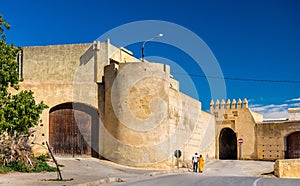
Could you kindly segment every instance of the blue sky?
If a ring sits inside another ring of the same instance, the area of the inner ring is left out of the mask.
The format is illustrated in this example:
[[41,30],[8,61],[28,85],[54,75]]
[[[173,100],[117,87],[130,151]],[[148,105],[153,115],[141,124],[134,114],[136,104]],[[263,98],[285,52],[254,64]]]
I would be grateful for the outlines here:
[[[94,0],[67,0],[63,1],[55,0],[48,1],[30,0],[25,1],[9,0],[0,0],[0,12],[11,25],[12,27],[7,33],[8,42],[21,46],[79,43],[90,43],[106,32],[121,25],[135,21],[148,20],[158,20],[171,22],[183,26],[198,35],[208,46],[213,53],[221,68],[225,78],[247,79],[279,81],[283,80],[296,81],[287,83],[250,81],[240,80],[225,80],[227,97],[231,99],[245,98],[249,99],[252,110],[265,114],[265,118],[276,118],[286,117],[286,111],[288,107],[299,107],[300,101],[300,73],[300,1],[294,0],[267,0],[263,1],[255,0],[247,1],[235,0],[221,1],[213,0],[209,1],[193,0],[166,0],[162,1],[154,0],[149,1],[131,0],[124,1]],[[157,42],[148,42],[146,48],[146,55],[158,56],[172,60],[188,73],[194,75],[190,77],[197,89],[198,97],[202,103],[203,110],[208,110],[211,96],[207,79],[202,77],[204,75],[202,70],[194,67],[194,61],[185,53],[173,47]],[[175,66],[172,72],[175,78],[181,80],[181,90],[195,98],[190,86],[186,81],[184,76],[176,71]],[[134,52],[136,57],[141,58],[140,48],[142,43],[137,43],[126,47]],[[110,38],[113,45],[114,39]]]

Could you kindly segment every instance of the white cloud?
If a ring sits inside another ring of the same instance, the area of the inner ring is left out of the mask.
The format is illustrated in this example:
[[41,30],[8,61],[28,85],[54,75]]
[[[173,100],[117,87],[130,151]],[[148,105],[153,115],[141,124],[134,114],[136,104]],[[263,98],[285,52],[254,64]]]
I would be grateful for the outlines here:
[[264,115],[264,119],[277,119],[288,118],[288,113],[287,111],[289,107],[289,104],[283,104],[275,105],[277,104],[264,105],[260,105],[257,104],[253,105],[249,105],[250,109],[255,112],[257,112]]
[[264,113],[264,119],[279,119],[288,118],[288,113],[286,109],[285,111],[271,112]]
[[300,102],[300,98],[292,98],[294,99],[287,100],[284,102]]
[[300,107],[300,98],[294,98],[292,99],[291,99],[284,101],[284,104],[271,104],[267,105],[255,104],[249,104],[249,107],[252,111],[257,112],[264,115],[264,119],[277,119],[288,118],[288,108],[291,108]]
[[261,107],[263,105],[259,104],[248,104],[250,105],[249,108],[251,105],[251,108]]
[[289,107],[300,107],[300,103],[291,103],[293,104],[289,104]]

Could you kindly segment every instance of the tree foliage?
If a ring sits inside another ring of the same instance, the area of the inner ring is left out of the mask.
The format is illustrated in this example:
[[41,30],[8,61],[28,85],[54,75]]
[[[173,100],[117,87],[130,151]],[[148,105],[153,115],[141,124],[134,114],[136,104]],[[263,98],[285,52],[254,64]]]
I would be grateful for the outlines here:
[[34,97],[34,93],[30,90],[23,90],[13,95],[12,92],[16,92],[19,88],[19,83],[23,80],[19,78],[18,63],[17,56],[21,49],[20,47],[16,47],[12,44],[6,44],[6,37],[4,31],[9,29],[10,25],[6,22],[0,13],[0,33],[1,37],[0,44],[0,134],[6,131],[13,136],[14,130],[19,134],[28,132],[29,128],[33,127],[38,124],[39,118],[42,111],[48,106],[43,103],[36,103]]

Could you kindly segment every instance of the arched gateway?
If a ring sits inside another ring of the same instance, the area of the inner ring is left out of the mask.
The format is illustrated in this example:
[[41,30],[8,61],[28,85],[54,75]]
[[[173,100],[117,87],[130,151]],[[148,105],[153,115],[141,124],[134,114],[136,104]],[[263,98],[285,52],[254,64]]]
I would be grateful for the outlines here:
[[84,104],[78,103],[65,103],[56,106],[50,109],[49,118],[49,139],[50,145],[53,149],[54,153],[62,155],[85,155],[89,156],[98,157],[98,143],[99,134],[98,115],[97,111],[93,108]]
[[285,158],[289,159],[296,158],[300,158],[300,131],[296,132],[294,132],[287,136],[286,139],[286,147]]
[[223,128],[220,133],[219,140],[219,159],[237,159],[237,139],[236,134],[232,129],[228,128]]

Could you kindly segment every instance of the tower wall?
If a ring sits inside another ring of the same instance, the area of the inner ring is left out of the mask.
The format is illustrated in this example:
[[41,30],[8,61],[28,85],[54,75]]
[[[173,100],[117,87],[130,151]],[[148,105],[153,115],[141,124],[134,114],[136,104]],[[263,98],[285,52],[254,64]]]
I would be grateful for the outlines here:
[[[144,166],[158,167],[175,165],[174,150],[182,150],[181,164],[187,165],[195,152],[203,152],[208,157],[214,157],[214,142],[209,141],[205,142],[203,141],[205,134],[213,136],[214,122],[209,122],[211,118],[209,114],[206,114],[201,111],[201,103],[195,100],[173,88],[170,83],[170,69],[167,65],[155,63],[132,63],[128,64],[112,64],[106,67],[104,75],[105,95],[105,113],[104,126],[106,133],[103,134],[105,140],[103,148],[103,153],[104,157],[118,163],[126,165],[143,167]],[[201,144],[202,140],[205,144]],[[208,127],[212,130],[207,130]]]
[[[234,98],[233,100],[227,100],[226,103],[224,99],[220,102],[218,99],[214,104],[213,100],[210,105],[211,114],[215,115],[216,121],[216,158],[219,158],[219,139],[220,133],[223,128],[229,128],[233,130],[236,134],[237,140],[242,138],[243,140],[242,148],[239,147],[239,144],[237,144],[238,158],[245,159],[257,159],[257,145],[255,127],[256,122],[255,118],[252,113],[248,107],[248,102],[245,98],[242,102],[239,98],[237,102]],[[240,157],[240,149],[242,149],[242,157]],[[258,118],[258,116],[255,117]]]

